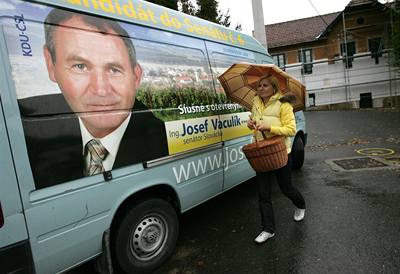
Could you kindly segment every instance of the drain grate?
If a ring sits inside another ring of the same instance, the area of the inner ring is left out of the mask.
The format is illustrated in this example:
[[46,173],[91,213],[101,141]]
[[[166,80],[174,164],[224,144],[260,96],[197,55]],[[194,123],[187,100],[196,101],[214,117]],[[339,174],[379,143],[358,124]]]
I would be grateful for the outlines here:
[[390,156],[390,160],[377,157],[373,156],[355,157],[346,158],[328,159],[324,161],[334,170],[341,172],[365,171],[370,170],[394,169],[398,169],[400,165],[395,161],[399,160],[397,155],[395,156]]
[[332,162],[344,169],[347,170],[359,169],[368,168],[373,168],[384,167],[388,166],[388,165],[375,159],[368,157],[363,157],[361,158],[353,158],[349,159],[333,160]]

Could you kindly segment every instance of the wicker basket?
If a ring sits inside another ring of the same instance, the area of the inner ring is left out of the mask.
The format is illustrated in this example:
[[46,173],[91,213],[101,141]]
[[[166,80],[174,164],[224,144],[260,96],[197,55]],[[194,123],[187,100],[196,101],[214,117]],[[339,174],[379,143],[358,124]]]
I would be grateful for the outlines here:
[[255,142],[244,146],[242,149],[245,155],[253,169],[257,172],[263,172],[275,170],[285,166],[287,164],[288,158],[286,147],[284,143],[284,137],[280,136],[275,136],[267,139],[263,132],[264,140],[258,142],[256,137]]

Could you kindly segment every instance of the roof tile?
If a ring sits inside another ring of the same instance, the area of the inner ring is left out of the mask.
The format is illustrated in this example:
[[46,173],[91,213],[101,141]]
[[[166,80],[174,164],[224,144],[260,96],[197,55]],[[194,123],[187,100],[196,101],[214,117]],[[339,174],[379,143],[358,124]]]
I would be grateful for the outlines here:
[[[268,48],[272,48],[314,41],[326,28],[341,12],[336,12],[328,14],[295,20],[279,23],[267,25],[265,26],[266,30],[267,40],[268,44]],[[364,0],[357,0],[360,1],[366,1]]]

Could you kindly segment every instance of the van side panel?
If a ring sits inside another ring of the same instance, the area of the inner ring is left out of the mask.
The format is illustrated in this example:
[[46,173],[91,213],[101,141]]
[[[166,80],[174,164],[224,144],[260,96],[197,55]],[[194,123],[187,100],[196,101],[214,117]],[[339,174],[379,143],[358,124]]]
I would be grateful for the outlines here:
[[[241,125],[235,129],[235,135],[229,136],[233,133],[223,132],[222,137],[224,141],[224,190],[227,190],[256,175],[254,172],[242,151],[242,147],[247,144],[252,142],[252,133],[246,126],[248,117],[250,113],[246,109],[242,109],[235,113],[237,123]],[[262,55],[255,52],[230,46],[209,41],[206,41],[207,50],[213,74],[215,86],[217,92],[224,92],[222,87],[217,79],[218,76],[235,63],[242,62],[257,63],[257,61]]]
[[252,138],[253,137],[249,136],[244,137],[225,142],[224,147],[224,191],[229,189],[255,176],[255,172],[251,167],[242,150],[243,146],[252,142]]
[[[21,201],[18,186],[15,175],[13,163],[9,146],[2,108],[0,99],[0,149],[1,153],[0,158],[0,172],[1,176],[0,191],[0,201],[4,219],[4,224],[0,229],[0,264],[2,274],[24,269],[27,273],[32,266],[32,260],[24,216],[22,209]],[[5,81],[0,82],[5,83]]]

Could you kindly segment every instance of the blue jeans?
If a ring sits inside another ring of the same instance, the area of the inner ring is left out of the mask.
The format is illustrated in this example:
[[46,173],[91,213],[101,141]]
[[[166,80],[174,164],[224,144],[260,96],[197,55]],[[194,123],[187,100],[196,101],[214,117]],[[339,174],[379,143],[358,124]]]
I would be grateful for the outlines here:
[[256,172],[256,179],[258,187],[259,205],[261,216],[261,220],[262,230],[267,232],[274,233],[275,227],[274,214],[272,205],[271,194],[271,187],[273,180],[273,176],[275,175],[279,186],[282,193],[290,199],[296,207],[301,209],[305,209],[305,202],[303,197],[299,191],[294,187],[292,186],[291,179],[291,160],[290,154],[287,165],[277,170],[266,172]]

